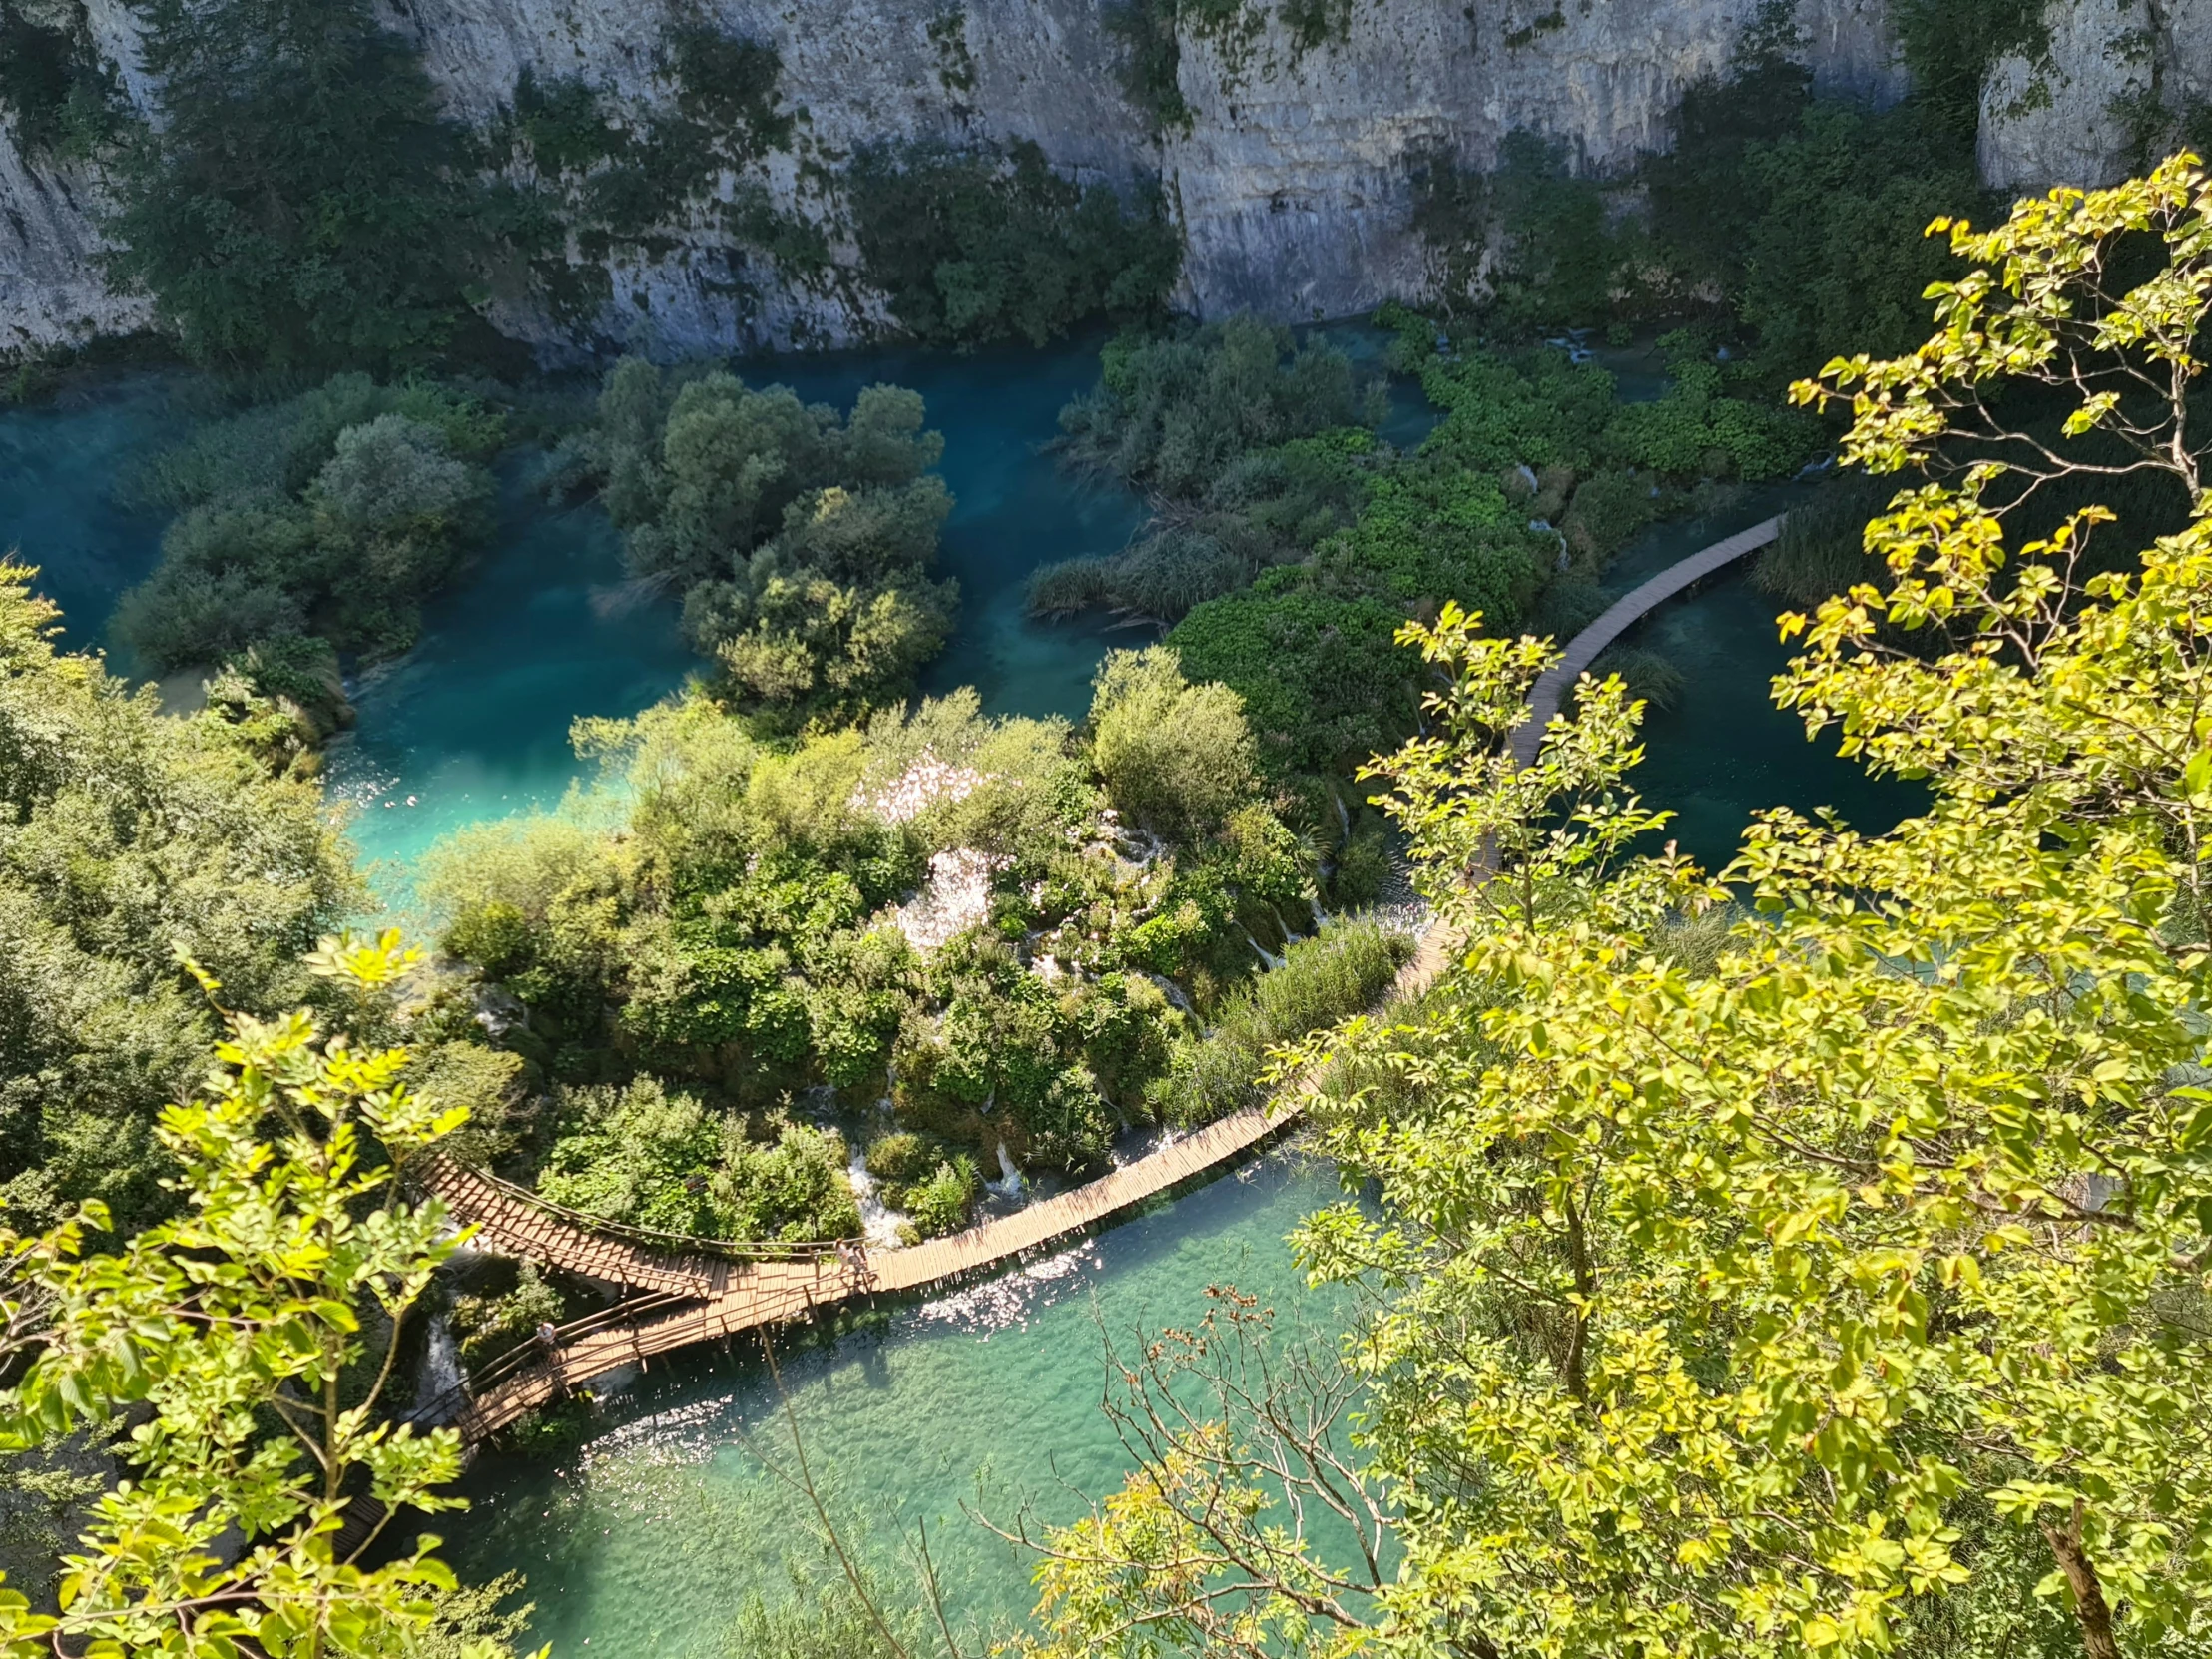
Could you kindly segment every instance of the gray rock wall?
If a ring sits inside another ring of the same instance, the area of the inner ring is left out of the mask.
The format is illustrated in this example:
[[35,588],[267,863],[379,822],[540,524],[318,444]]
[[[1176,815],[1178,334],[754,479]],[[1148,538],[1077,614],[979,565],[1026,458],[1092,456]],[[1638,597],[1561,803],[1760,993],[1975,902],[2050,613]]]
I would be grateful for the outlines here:
[[[701,0],[711,22],[779,49],[785,100],[803,114],[795,153],[771,156],[755,175],[779,208],[834,224],[821,181],[865,143],[1034,140],[1060,169],[1121,184],[1157,174],[1188,239],[1185,301],[1204,315],[1245,307],[1288,318],[1343,314],[1425,289],[1431,274],[1409,226],[1412,166],[1430,151],[1486,167],[1506,134],[1522,126],[1566,140],[1585,167],[1616,169],[1665,140],[1665,119],[1687,83],[1722,66],[1759,0],[1352,0],[1346,38],[1300,51],[1268,0],[1252,0],[1247,27],[1183,37],[1179,86],[1192,119],[1161,136],[1124,95],[1103,0]],[[2101,183],[2131,162],[2121,101],[2145,89],[2180,106],[2212,77],[2212,0],[2055,0],[2051,62],[2001,66],[1985,105],[1982,166],[1995,183],[2031,189],[2063,177]],[[635,99],[657,99],[656,47],[673,15],[699,16],[694,0],[387,0],[456,116],[479,123],[497,113],[526,65],[545,78],[580,74]],[[666,352],[862,339],[884,320],[847,244],[832,242],[839,269],[808,287],[776,279],[703,216],[664,257],[618,256],[601,335],[645,338]],[[106,293],[95,270],[97,181],[85,172],[30,166],[0,129],[0,352],[143,324],[144,302]],[[1799,17],[1823,82],[1881,97],[1900,90],[1882,0],[1800,0]],[[85,0],[89,23],[135,98],[147,96],[123,0]],[[566,331],[518,310],[498,317],[509,330],[556,351]],[[761,298],[749,311],[731,294],[733,275],[747,276]]]
[[1978,159],[1985,178],[1997,188],[2027,192],[2061,184],[2108,186],[2183,139],[2193,110],[2212,100],[2212,0],[2077,0],[2049,8],[2049,53],[2034,59],[2016,55],[1997,64],[1984,90]]

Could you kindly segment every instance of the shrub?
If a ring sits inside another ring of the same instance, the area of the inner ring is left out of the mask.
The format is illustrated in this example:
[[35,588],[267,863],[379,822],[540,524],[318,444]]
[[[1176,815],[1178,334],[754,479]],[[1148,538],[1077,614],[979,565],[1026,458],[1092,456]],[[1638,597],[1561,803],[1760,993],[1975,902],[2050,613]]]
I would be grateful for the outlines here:
[[1172,496],[1199,499],[1237,460],[1254,451],[1380,418],[1383,405],[1357,397],[1352,365],[1343,352],[1324,345],[1295,346],[1291,331],[1240,316],[1190,332],[1154,338],[1124,333],[1104,349],[1100,388],[1062,409],[1060,421],[1071,456]]
[[940,1162],[931,1175],[906,1189],[903,1202],[916,1238],[930,1238],[960,1231],[969,1224],[982,1183],[973,1159],[963,1154]]
[[1096,763],[1110,798],[1130,818],[1165,834],[1187,839],[1204,835],[1220,825],[1255,790],[1257,753],[1240,696],[1225,685],[1186,682],[1175,650],[1158,646],[1141,652],[1114,651],[1099,669],[1093,707]]
[[1283,965],[1234,992],[1222,1009],[1217,1024],[1204,1041],[1184,1044],[1167,1085],[1170,1117],[1180,1127],[1196,1126],[1261,1102],[1265,1095],[1257,1079],[1266,1068],[1269,1047],[1290,1043],[1372,1006],[1412,953],[1411,940],[1373,921],[1348,920],[1288,947]]
[[1182,250],[1154,189],[1127,206],[1104,184],[1083,188],[1053,172],[1035,143],[1020,140],[1003,157],[930,146],[862,150],[845,179],[864,274],[888,294],[892,313],[907,331],[931,343],[972,345],[1017,335],[1039,346],[1096,314],[1126,319],[1156,312],[1177,276]]

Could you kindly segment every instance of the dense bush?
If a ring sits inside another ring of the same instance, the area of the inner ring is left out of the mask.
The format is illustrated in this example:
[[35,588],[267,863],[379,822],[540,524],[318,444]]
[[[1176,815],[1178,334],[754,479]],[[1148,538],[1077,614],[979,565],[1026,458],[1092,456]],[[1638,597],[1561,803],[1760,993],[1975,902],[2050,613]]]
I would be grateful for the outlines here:
[[170,1166],[153,1139],[157,1114],[203,1078],[216,1022],[206,999],[175,962],[182,947],[222,981],[226,1006],[272,1016],[310,998],[314,985],[298,960],[361,899],[315,788],[270,780],[219,718],[185,721],[157,716],[151,694],[134,695],[92,658],[58,655],[49,639],[53,610],[27,595],[28,571],[0,566],[0,1199],[11,1225],[47,1225],[88,1197],[106,1200],[120,1230],[133,1231],[166,1212],[174,1197],[159,1185]]
[[1298,347],[1290,331],[1241,316],[1202,328],[1153,338],[1125,332],[1102,352],[1102,379],[1097,391],[1068,405],[1060,415],[1066,449],[1077,461],[1109,470],[1135,485],[1172,497],[1199,499],[1236,462],[1254,451],[1339,428],[1379,421],[1386,405],[1359,395],[1351,362],[1342,352],[1319,343]]
[[854,1237],[860,1230],[856,1199],[846,1178],[844,1146],[836,1134],[784,1123],[769,1143],[749,1140],[741,1117],[713,1117],[690,1095],[668,1093],[657,1079],[644,1076],[622,1089],[591,1087],[563,1090],[559,1103],[560,1132],[537,1179],[545,1197],[601,1218],[688,1236],[745,1240],[801,1241]]
[[1017,336],[1039,346],[1092,317],[1132,318],[1157,313],[1180,269],[1181,243],[1153,189],[1127,205],[1106,185],[1079,186],[1054,172],[1034,143],[1022,140],[1005,156],[927,146],[861,151],[844,179],[863,271],[888,296],[892,313],[904,329],[929,343],[971,345]]
[[1160,646],[1142,652],[1118,651],[1107,656],[1099,672],[1093,710],[1097,766],[1109,798],[1131,821],[1179,839],[1201,838],[1224,824],[1232,811],[1254,793],[1257,755],[1240,696],[1224,684],[1187,682],[1174,650]]
[[594,427],[568,448],[569,478],[595,482],[626,543],[633,571],[685,593],[685,630],[697,648],[718,661],[724,686],[740,703],[793,720],[809,715],[854,714],[905,694],[917,670],[942,647],[957,603],[957,587],[928,577],[951,498],[933,469],[942,453],[942,437],[925,429],[922,400],[910,390],[869,386],[844,420],[826,405],[805,405],[786,387],[753,388],[723,370],[674,375],[633,356],[609,371]]
[[[483,461],[503,438],[501,417],[479,400],[421,381],[388,387],[357,374],[337,376],[316,390],[216,423],[145,467],[129,486],[143,500],[185,509],[165,535],[161,566],[120,601],[111,630],[153,674],[205,665],[238,682],[221,693],[245,725],[278,714],[308,748],[346,718],[330,649],[376,657],[406,649],[416,637],[420,601],[446,583],[487,530],[492,483]],[[263,698],[268,711],[238,700]]]
[[365,0],[152,0],[144,9],[143,68],[156,89],[156,119],[134,138],[121,165],[110,270],[119,282],[149,291],[161,322],[191,355],[206,361],[298,368],[403,368],[440,359],[474,318],[466,298],[474,248],[458,132],[441,119],[419,58]]

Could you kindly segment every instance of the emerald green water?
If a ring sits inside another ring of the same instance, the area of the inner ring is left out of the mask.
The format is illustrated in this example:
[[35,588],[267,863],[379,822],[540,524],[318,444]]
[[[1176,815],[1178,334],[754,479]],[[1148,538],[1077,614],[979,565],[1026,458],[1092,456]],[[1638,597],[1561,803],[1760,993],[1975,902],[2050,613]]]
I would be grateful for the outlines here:
[[[1105,1381],[1100,1326],[1126,1343],[1139,1331],[1196,1322],[1209,1286],[1233,1284],[1277,1311],[1280,1331],[1306,1321],[1331,1329],[1333,1305],[1303,1294],[1281,1241],[1303,1213],[1338,1196],[1334,1180],[1292,1151],[1274,1155],[1025,1270],[893,1315],[887,1331],[781,1358],[780,1375],[812,1466],[824,1476],[834,1519],[881,1550],[923,1526],[955,1615],[982,1628],[1018,1620],[1032,1604],[1027,1561],[972,1521],[962,1505],[1010,1522],[1025,1495],[1045,1520],[1068,1520],[1082,1511],[1075,1491],[1103,1494],[1119,1486],[1128,1461],[1098,1407]],[[752,1448],[791,1465],[791,1443],[776,1389],[756,1352],[729,1359],[709,1351],[651,1374],[605,1403],[606,1427],[578,1453],[551,1463],[486,1456],[464,1483],[476,1506],[465,1522],[445,1525],[451,1557],[465,1580],[520,1570],[538,1607],[532,1637],[571,1657],[592,1649],[681,1659],[730,1653],[729,1629],[751,1593],[784,1594],[786,1553],[812,1560],[799,1499]]]
[[[596,507],[550,508],[532,498],[519,462],[505,474],[500,535],[472,579],[427,608],[423,641],[406,659],[371,672],[357,692],[358,733],[330,753],[332,793],[356,806],[353,831],[380,891],[402,898],[405,871],[439,836],[471,823],[555,804],[582,772],[568,746],[570,724],[578,715],[631,716],[673,690],[699,665],[679,641],[674,603],[642,600],[625,580],[619,537]],[[1096,381],[1096,340],[1035,353],[872,351],[740,364],[750,381],[790,383],[804,398],[847,406],[862,387],[882,380],[916,388],[947,445],[941,469],[956,499],[942,542],[940,569],[960,581],[963,608],[956,636],[923,680],[928,693],[974,685],[988,713],[1081,716],[1089,702],[1091,676],[1112,639],[1098,624],[1033,624],[1022,613],[1023,582],[1038,563],[1121,547],[1144,518],[1141,502],[1124,490],[1072,480],[1042,446],[1056,435],[1057,409]]]
[[[1103,1376],[1094,1312],[1116,1331],[1197,1320],[1207,1286],[1231,1280],[1287,1309],[1299,1299],[1282,1239],[1301,1214],[1335,1194],[1326,1174],[1279,1154],[1022,1273],[943,1301],[894,1311],[886,1329],[788,1357],[783,1373],[808,1448],[845,1519],[880,1544],[924,1520],[958,1615],[987,1624],[1017,1618],[1031,1601],[1024,1563],[964,1518],[963,1498],[1007,1516],[1025,1491],[1054,1519],[1075,1511],[1063,1481],[1096,1493],[1117,1484],[1126,1459],[1097,1408]],[[352,833],[395,898],[418,853],[448,829],[555,801],[579,774],[566,737],[576,715],[629,715],[675,688],[693,668],[667,603],[641,603],[623,578],[619,539],[596,508],[550,508],[531,496],[519,463],[504,472],[499,536],[469,580],[430,607],[420,647],[357,685],[358,734],[331,755],[332,796],[353,808]],[[721,1655],[746,1596],[785,1584],[785,1552],[805,1542],[790,1493],[746,1448],[783,1445],[774,1391],[756,1358],[703,1353],[661,1367],[607,1402],[605,1421],[579,1453],[547,1463],[488,1456],[468,1477],[476,1513],[444,1527],[466,1576],[521,1569],[539,1606],[535,1635],[560,1651]],[[1120,546],[1143,516],[1129,494],[1070,480],[1044,451],[1059,405],[1095,378],[1095,341],[1046,353],[879,353],[758,364],[752,373],[840,404],[877,378],[915,385],[947,438],[944,471],[958,498],[942,557],[964,588],[962,624],[927,689],[974,684],[994,712],[1080,714],[1099,655],[1121,637],[1095,627],[1038,628],[1020,615],[1021,581],[1038,562]],[[1674,603],[1645,623],[1642,638],[1672,656],[1688,682],[1679,708],[1652,716],[1640,789],[1683,814],[1674,832],[1709,866],[1725,862],[1752,809],[1833,804],[1870,830],[1911,809],[1911,792],[1872,786],[1771,706],[1767,682],[1784,660],[1768,603],[1733,576]],[[0,410],[0,548],[16,543],[69,614],[72,641],[96,641],[117,595],[154,565],[162,523],[117,505],[110,488],[120,470],[188,429],[172,380],[141,376],[98,383],[41,409]],[[1783,505],[1784,496],[1751,495],[1709,518],[1661,525],[1613,567],[1620,587]],[[1416,440],[1427,416],[1401,405],[1389,435]]]

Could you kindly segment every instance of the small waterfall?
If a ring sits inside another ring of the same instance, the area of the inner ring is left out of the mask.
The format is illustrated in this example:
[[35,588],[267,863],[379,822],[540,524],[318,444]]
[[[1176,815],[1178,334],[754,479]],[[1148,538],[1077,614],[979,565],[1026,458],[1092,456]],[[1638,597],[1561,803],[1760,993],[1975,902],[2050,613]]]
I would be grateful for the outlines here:
[[999,1140],[996,1149],[996,1155],[1001,1173],[1001,1181],[986,1184],[987,1188],[997,1196],[1011,1202],[1019,1202],[1023,1188],[1023,1179],[1021,1173],[1013,1163],[1003,1140]]
[[460,1386],[463,1381],[454,1338],[446,1315],[441,1312],[430,1317],[426,1345],[417,1380],[415,1397],[418,1404],[426,1405]]
[[1314,932],[1317,937],[1323,932],[1328,923],[1328,918],[1319,901],[1318,895],[1310,894],[1309,898],[1315,925]]
[[850,1153],[847,1170],[848,1180],[854,1192],[862,1222],[862,1233],[871,1246],[894,1247],[900,1243],[899,1225],[903,1218],[883,1204],[878,1194],[876,1180],[866,1168],[864,1154],[856,1149]]
[[1332,794],[1332,798],[1339,814],[1344,837],[1349,840],[1352,833],[1352,820],[1348,808],[1341,795]]
[[1245,935],[1252,947],[1262,960],[1268,970],[1273,970],[1283,965],[1283,958],[1268,951],[1251,933],[1249,929],[1244,929]]

